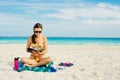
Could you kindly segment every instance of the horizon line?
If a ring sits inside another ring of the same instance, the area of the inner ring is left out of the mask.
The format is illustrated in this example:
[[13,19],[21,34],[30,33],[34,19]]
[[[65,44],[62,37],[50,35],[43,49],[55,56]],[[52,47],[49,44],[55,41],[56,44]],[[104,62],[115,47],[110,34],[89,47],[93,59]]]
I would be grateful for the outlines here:
[[[116,38],[120,38],[120,37],[97,37],[93,36],[93,37],[92,36],[90,37],[84,36],[86,37],[80,36],[45,36],[48,38]],[[1,37],[21,37],[22,39],[22,37],[26,38],[30,36],[0,36]]]

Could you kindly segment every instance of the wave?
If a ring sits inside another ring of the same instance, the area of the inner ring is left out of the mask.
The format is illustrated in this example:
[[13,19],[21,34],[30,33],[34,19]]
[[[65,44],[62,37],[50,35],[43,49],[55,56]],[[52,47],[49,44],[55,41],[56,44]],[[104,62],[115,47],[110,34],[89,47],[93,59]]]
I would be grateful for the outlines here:
[[0,41],[0,45],[2,43],[8,43],[8,41]]

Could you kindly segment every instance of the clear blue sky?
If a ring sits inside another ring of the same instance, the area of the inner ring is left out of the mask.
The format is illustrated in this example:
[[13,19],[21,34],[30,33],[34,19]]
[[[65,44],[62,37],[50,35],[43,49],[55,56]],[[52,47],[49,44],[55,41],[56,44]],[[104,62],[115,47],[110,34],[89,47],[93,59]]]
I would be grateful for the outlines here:
[[120,0],[0,0],[0,36],[28,36],[32,35],[33,32],[32,31],[33,25],[38,22],[42,23],[44,28],[43,30],[43,34],[47,36],[58,37],[62,36],[63,37],[120,37]]

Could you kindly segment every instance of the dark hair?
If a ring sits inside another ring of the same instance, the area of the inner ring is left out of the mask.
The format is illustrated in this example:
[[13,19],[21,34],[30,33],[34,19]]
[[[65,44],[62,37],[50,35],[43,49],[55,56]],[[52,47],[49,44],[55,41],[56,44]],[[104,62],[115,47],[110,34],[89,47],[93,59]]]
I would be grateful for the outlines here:
[[[33,28],[33,33],[35,29],[36,28],[41,28],[42,30],[42,24],[38,23],[36,23]],[[35,39],[36,37],[36,35],[34,33],[32,36],[32,43],[36,43]]]

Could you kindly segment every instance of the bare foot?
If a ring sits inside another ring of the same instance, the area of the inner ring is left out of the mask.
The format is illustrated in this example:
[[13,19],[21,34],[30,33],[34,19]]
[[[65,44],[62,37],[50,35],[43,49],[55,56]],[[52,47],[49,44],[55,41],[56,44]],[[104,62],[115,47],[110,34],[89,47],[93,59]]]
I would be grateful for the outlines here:
[[26,66],[30,67],[32,66],[28,64],[24,64],[24,66]]
[[30,67],[36,67],[36,65],[30,65]]

